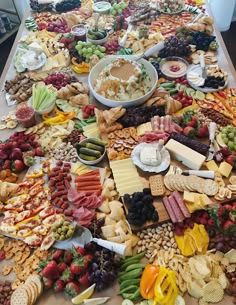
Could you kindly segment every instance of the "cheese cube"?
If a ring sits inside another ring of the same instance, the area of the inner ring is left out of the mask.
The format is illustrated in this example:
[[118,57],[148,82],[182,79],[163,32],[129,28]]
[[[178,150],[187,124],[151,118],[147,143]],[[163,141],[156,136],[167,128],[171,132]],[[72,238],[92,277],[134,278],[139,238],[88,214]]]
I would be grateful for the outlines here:
[[208,205],[212,202],[209,197],[205,194],[201,194],[200,197],[200,201],[202,206],[204,207]]
[[172,139],[170,139],[165,146],[166,149],[170,152],[171,156],[180,161],[186,166],[190,168],[190,169],[199,170],[204,162],[206,158],[204,156],[188,147]]
[[187,191],[184,191],[183,198],[184,202],[193,203],[194,203],[194,195],[195,193]]
[[227,178],[227,176],[228,178],[231,172],[233,167],[228,163],[224,161],[220,164],[219,169],[219,173],[223,176]]
[[214,160],[212,160],[207,162],[206,161],[205,165],[209,171],[210,170],[217,172],[219,171],[219,169],[217,165]]

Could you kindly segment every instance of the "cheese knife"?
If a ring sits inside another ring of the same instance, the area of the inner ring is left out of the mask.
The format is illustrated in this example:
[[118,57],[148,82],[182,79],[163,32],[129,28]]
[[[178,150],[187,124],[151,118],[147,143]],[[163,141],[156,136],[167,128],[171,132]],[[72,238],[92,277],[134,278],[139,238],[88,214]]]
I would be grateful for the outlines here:
[[204,178],[213,179],[215,178],[215,171],[205,170],[185,170],[181,172],[183,173],[182,174],[187,176],[189,175],[193,175]]
[[216,128],[216,123],[214,122],[210,122],[208,129],[209,129],[209,144],[210,146],[208,152],[208,156],[206,160],[207,161],[209,161],[213,159],[215,151],[214,147],[214,143]]

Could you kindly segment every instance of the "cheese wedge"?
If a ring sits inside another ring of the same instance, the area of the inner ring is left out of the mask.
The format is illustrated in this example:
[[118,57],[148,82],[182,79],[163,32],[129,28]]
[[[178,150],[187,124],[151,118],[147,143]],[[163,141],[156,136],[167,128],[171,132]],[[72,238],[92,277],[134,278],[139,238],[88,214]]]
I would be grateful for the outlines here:
[[219,173],[223,176],[227,178],[228,178],[231,172],[233,167],[228,163],[224,161],[222,162],[221,163],[219,167]]

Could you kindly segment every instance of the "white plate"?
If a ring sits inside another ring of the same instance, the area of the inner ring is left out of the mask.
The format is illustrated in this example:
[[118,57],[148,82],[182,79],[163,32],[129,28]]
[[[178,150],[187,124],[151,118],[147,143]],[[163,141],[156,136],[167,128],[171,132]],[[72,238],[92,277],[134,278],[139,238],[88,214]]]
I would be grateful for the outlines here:
[[216,92],[222,90],[227,86],[228,82],[228,77],[227,80],[225,81],[225,85],[222,87],[220,87],[216,89],[208,87],[200,87],[192,83],[188,78],[188,73],[193,72],[198,73],[196,74],[201,74],[201,69],[200,65],[195,65],[197,66],[194,66],[190,68],[189,69],[187,75],[187,79],[189,84],[193,89],[206,93],[212,92]]
[[151,172],[159,173],[167,169],[170,164],[170,155],[168,151],[163,147],[163,148],[160,153],[161,153],[161,163],[157,166],[150,166],[143,164],[140,160],[140,154],[143,148],[149,146],[157,146],[158,144],[158,142],[154,143],[141,143],[136,146],[133,150],[131,156],[133,163],[137,166],[144,171]]
[[37,62],[37,66],[36,64],[33,68],[29,65],[28,64],[27,62],[24,63],[24,67],[30,71],[32,71],[36,70],[40,68],[46,63],[47,57],[45,53],[43,51],[39,56]]

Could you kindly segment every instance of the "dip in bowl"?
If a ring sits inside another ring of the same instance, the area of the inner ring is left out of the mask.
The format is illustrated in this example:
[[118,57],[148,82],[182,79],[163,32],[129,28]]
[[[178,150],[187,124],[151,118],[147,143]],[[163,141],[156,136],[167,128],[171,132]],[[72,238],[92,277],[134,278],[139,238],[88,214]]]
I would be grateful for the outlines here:
[[187,73],[189,64],[188,63],[187,61],[179,57],[173,57],[168,57],[162,60],[160,64],[160,68],[162,73],[167,77],[173,79],[178,78],[183,76]]
[[123,56],[119,57],[115,56],[107,56],[107,57],[98,62],[91,70],[88,79],[89,86],[93,95],[98,101],[107,106],[112,107],[120,106],[127,107],[143,104],[153,93],[156,87],[158,76],[156,71],[152,64],[143,59],[135,62],[136,56]]

